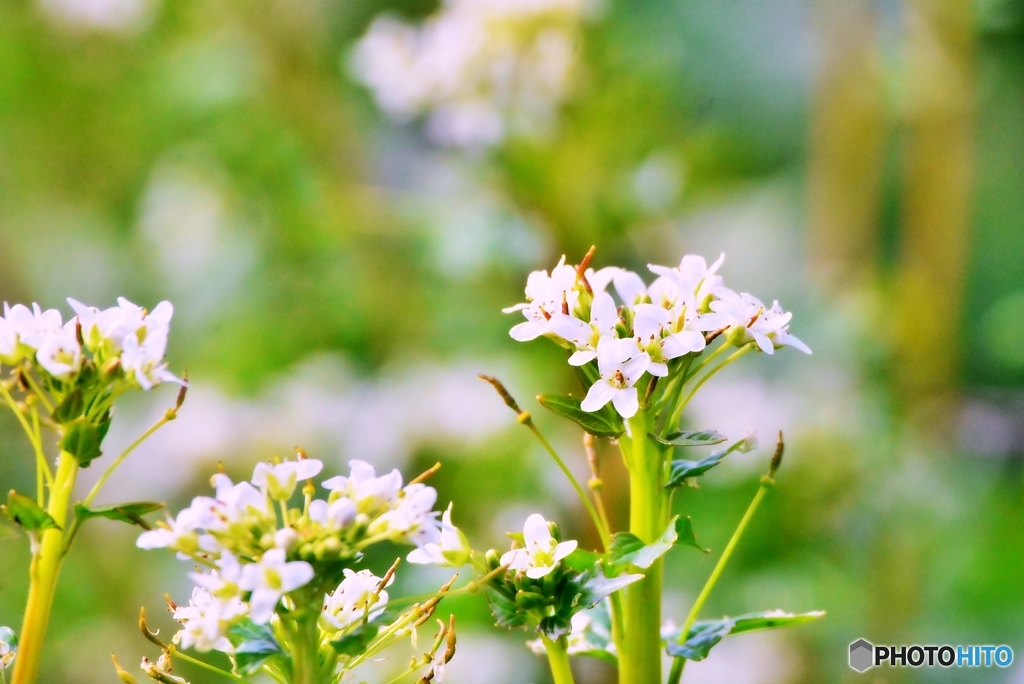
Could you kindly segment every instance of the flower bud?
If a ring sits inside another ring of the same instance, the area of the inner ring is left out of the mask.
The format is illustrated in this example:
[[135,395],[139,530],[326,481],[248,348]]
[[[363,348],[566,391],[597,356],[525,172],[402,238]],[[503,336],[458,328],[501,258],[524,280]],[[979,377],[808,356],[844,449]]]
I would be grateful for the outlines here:
[[286,527],[274,533],[274,546],[283,549],[286,553],[292,550],[299,540],[299,535],[292,527]]
[[744,438],[736,448],[741,452],[749,452],[757,448],[758,444],[758,440],[755,431],[751,430]]
[[747,339],[747,330],[744,326],[736,325],[731,328],[726,338],[726,344],[732,345],[738,347],[743,345]]
[[486,552],[484,557],[489,572],[501,567],[500,556],[496,550],[491,549]]
[[559,528],[557,523],[553,521],[548,521],[547,525],[550,533],[552,537],[556,542],[560,542],[561,540],[560,528]]

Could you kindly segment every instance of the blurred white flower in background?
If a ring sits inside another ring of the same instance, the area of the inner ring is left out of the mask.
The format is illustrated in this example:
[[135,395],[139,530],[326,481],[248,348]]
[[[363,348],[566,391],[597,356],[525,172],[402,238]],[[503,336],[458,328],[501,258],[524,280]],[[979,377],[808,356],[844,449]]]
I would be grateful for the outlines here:
[[387,16],[376,19],[356,46],[350,63],[355,77],[371,89],[380,108],[396,121],[405,122],[424,116],[427,135],[439,144],[465,148],[478,148],[499,144],[509,133],[538,133],[549,127],[572,87],[580,25],[592,6],[585,0],[446,0],[438,12],[416,27]]
[[152,0],[40,0],[39,4],[50,18],[62,23],[95,30],[130,33],[143,29],[151,22],[156,10],[156,2]]

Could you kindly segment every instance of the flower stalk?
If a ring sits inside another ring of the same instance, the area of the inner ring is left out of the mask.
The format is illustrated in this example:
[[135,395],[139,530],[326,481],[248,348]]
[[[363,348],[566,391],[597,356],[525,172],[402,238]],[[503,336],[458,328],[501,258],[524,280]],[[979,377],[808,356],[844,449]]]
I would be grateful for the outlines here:
[[550,639],[542,634],[541,639],[547,654],[554,684],[575,684],[573,675],[571,669],[566,640],[565,637],[555,640]]

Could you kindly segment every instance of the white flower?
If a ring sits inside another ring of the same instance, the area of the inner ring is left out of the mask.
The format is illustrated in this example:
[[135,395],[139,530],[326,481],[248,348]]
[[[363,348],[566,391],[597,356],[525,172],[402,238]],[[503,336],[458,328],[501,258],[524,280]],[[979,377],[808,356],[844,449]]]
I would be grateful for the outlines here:
[[14,329],[19,338],[20,343],[37,350],[49,335],[60,331],[63,324],[60,312],[55,309],[43,310],[34,302],[31,309],[21,304],[10,307],[5,301],[4,308],[4,317]]
[[647,299],[647,288],[640,276],[633,272],[621,268],[615,275],[613,279],[614,286],[616,291],[623,302],[627,307],[632,309],[635,305],[644,301]]
[[253,517],[258,519],[275,518],[275,514],[266,496],[248,482],[234,484],[226,474],[218,473],[211,477],[211,484],[216,488],[215,505],[211,510],[216,516],[205,525],[205,529],[216,530],[224,529],[233,523],[244,521],[246,518]]
[[286,461],[278,464],[262,463],[257,464],[251,479],[253,484],[270,493],[271,497],[277,500],[284,501],[288,500],[294,492],[298,480],[307,480],[317,475],[323,468],[322,462],[315,459],[300,459],[296,461]]
[[439,537],[437,518],[438,513],[432,510],[437,498],[437,493],[435,488],[419,483],[409,485],[402,490],[402,495],[395,504],[393,509],[385,513],[371,523],[368,531],[371,535],[382,534],[390,534],[394,536],[403,536],[409,541],[419,546],[438,541]]
[[[378,594],[377,589],[383,580],[368,570],[354,571],[345,568],[344,573],[345,578],[334,592],[325,596],[320,625],[325,631],[339,631],[366,618],[372,620],[383,612],[388,601],[388,593],[382,589]],[[393,574],[386,585],[390,585],[394,579]]]
[[691,329],[696,324],[697,316],[693,315],[692,322],[686,318],[687,310],[684,306],[678,319],[673,320],[673,312],[655,304],[639,304],[635,306],[634,335],[640,348],[648,353],[651,358],[651,362],[647,370],[651,375],[662,377],[668,376],[667,361],[688,354],[702,351],[706,345],[704,335],[697,330]]
[[4,362],[12,365],[17,363],[20,359],[18,340],[18,336],[13,325],[4,318],[0,317],[0,362]]
[[598,365],[601,378],[592,385],[581,405],[582,410],[589,412],[598,411],[610,401],[621,416],[628,419],[635,415],[639,408],[638,394],[635,384],[649,366],[652,358],[645,352],[641,352],[633,339],[623,340],[604,337],[599,341],[597,352]]
[[503,555],[500,560],[502,565],[507,565],[514,570],[525,570],[527,576],[534,579],[541,578],[552,572],[560,561],[576,549],[577,542],[572,540],[559,543],[552,537],[547,521],[539,514],[533,514],[527,518],[524,527],[525,548],[511,550]]
[[619,321],[618,311],[611,296],[603,291],[594,296],[589,324],[572,316],[560,313],[553,315],[548,325],[551,332],[576,344],[577,350],[569,359],[570,365],[581,366],[596,358],[598,343],[602,337],[616,337],[615,328]]
[[220,601],[203,588],[195,587],[188,606],[177,607],[172,616],[182,625],[182,629],[172,639],[181,649],[194,648],[201,652],[216,650],[231,653],[232,647],[226,636],[228,629],[233,621],[247,612],[247,607],[240,599],[234,598],[224,601]]
[[80,371],[82,362],[82,354],[81,347],[77,339],[74,325],[72,321],[68,326],[48,333],[43,339],[37,351],[36,358],[40,365],[53,377],[62,380],[67,380]]
[[699,305],[722,284],[722,278],[716,274],[726,257],[723,252],[719,258],[709,267],[703,257],[698,255],[687,255],[683,257],[678,267],[672,268],[656,265],[648,265],[652,272],[675,281],[681,290],[694,294]]
[[419,564],[434,564],[447,567],[460,567],[468,562],[472,550],[465,536],[451,521],[452,503],[443,514],[440,530],[440,538],[438,542],[429,542],[414,550],[408,555],[407,560],[412,563]]
[[208,497],[196,497],[189,508],[181,510],[175,518],[168,517],[166,522],[161,522],[153,529],[142,533],[138,538],[136,544],[138,548],[149,550],[160,548],[167,548],[177,551],[184,559],[201,550],[202,544],[198,532],[211,526],[215,519],[213,514],[218,506],[218,502]]
[[811,350],[799,339],[788,333],[788,324],[792,317],[791,313],[783,311],[776,300],[770,310],[757,298],[747,293],[737,293],[725,287],[718,287],[713,294],[719,298],[710,304],[713,313],[705,315],[718,328],[729,328],[728,337],[739,346],[753,340],[763,352],[772,355],[776,346],[792,346],[810,355]]
[[314,577],[314,571],[311,565],[304,561],[286,562],[285,553],[282,549],[275,548],[266,552],[257,563],[243,566],[239,587],[252,593],[250,598],[251,612],[250,617],[256,624],[265,624],[271,617],[280,599],[283,595],[308,583]]
[[168,370],[164,357],[166,351],[168,330],[164,329],[157,329],[148,332],[141,342],[137,333],[133,333],[124,337],[121,358],[121,364],[127,376],[133,375],[141,388],[148,390],[164,381],[184,385],[183,381]]
[[199,587],[207,591],[215,597],[223,601],[240,596],[242,592],[240,585],[242,573],[242,567],[237,558],[229,552],[223,552],[217,562],[218,570],[212,571],[206,573],[194,572],[188,574],[189,578]]
[[330,530],[340,530],[348,527],[355,521],[357,510],[355,503],[346,497],[341,497],[329,503],[319,499],[312,501],[309,507],[309,518]]
[[506,313],[521,311],[527,320],[513,327],[510,331],[510,336],[517,341],[529,341],[551,332],[550,321],[555,314],[572,312],[577,304],[579,294],[576,290],[576,268],[565,264],[564,254],[549,276],[547,271],[534,271],[529,275],[525,291],[527,302],[502,309]]
[[18,643],[17,635],[11,628],[4,626],[0,626],[0,670],[7,668],[13,661],[16,656]]
[[349,476],[336,476],[323,482],[323,486],[332,491],[331,499],[346,497],[352,500],[361,514],[374,515],[389,508],[398,497],[402,487],[402,475],[396,468],[386,475],[377,478],[375,469],[371,464],[360,460],[351,460],[349,464],[351,471]]

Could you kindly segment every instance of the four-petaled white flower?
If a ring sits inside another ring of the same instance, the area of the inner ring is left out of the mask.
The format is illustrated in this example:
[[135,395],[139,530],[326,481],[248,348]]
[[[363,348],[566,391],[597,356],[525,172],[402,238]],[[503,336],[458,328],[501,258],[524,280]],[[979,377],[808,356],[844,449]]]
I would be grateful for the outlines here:
[[299,480],[307,480],[317,475],[323,469],[323,463],[315,459],[301,458],[295,461],[285,461],[281,463],[274,464],[262,462],[256,465],[251,482],[265,491],[269,492],[271,497],[280,501],[287,501],[292,495]]
[[351,460],[349,464],[351,471],[349,476],[336,476],[324,481],[322,486],[332,491],[331,498],[346,497],[352,500],[361,514],[373,515],[390,508],[392,503],[397,500],[402,487],[402,475],[397,469],[377,478],[374,466],[362,460]]
[[[325,597],[320,623],[322,628],[328,631],[340,631],[365,619],[374,619],[384,611],[389,598],[388,593],[382,588],[378,591],[383,579],[374,575],[370,570],[353,571],[345,568],[344,573],[345,578],[335,591]],[[385,586],[389,586],[394,580],[393,574]]]
[[591,387],[581,405],[582,410],[589,412],[598,411],[610,401],[621,416],[628,419],[635,415],[639,408],[638,394],[635,384],[651,364],[651,357],[645,352],[641,352],[634,340],[605,337],[599,341],[597,352],[598,369],[601,377]]
[[549,325],[551,332],[576,344],[577,351],[568,359],[571,366],[582,366],[597,357],[597,345],[602,338],[615,336],[615,328],[619,321],[619,316],[611,295],[601,292],[594,296],[589,324],[570,315],[559,313],[552,316]]
[[446,567],[460,567],[468,562],[472,551],[468,541],[463,533],[453,525],[451,519],[452,506],[451,502],[442,517],[439,541],[426,543],[411,552],[406,559],[410,562],[417,564],[434,564]]
[[242,575],[242,566],[236,557],[231,552],[222,552],[221,557],[217,562],[218,570],[203,573],[199,572],[193,572],[188,575],[197,586],[207,591],[215,597],[223,601],[236,597],[240,597],[242,593],[240,586]]
[[573,312],[580,294],[575,288],[577,278],[576,269],[565,264],[564,255],[549,276],[547,271],[534,271],[528,277],[525,291],[527,302],[505,308],[502,312],[509,313],[521,310],[527,321],[514,326],[510,331],[510,336],[517,341],[529,341],[551,332],[550,321],[555,314]]
[[47,335],[43,340],[36,355],[39,364],[53,377],[62,380],[66,380],[80,371],[82,362],[81,346],[76,338],[74,323],[70,321],[69,325]]
[[231,623],[247,612],[246,604],[236,597],[223,602],[201,587],[195,587],[188,606],[180,606],[175,609],[173,616],[181,625],[182,629],[174,635],[173,641],[182,649],[193,648],[201,652],[216,650],[230,653],[233,648],[226,635]]
[[257,563],[244,565],[238,586],[242,589],[252,592],[250,599],[251,612],[250,617],[256,624],[265,624],[271,617],[281,597],[285,594],[301,587],[309,582],[314,576],[314,569],[308,562],[302,561],[286,562],[284,549],[275,548],[266,552]]
[[513,570],[524,570],[527,576],[534,579],[544,577],[555,569],[560,561],[573,552],[577,546],[577,542],[572,540],[559,543],[553,538],[547,521],[539,514],[533,514],[527,518],[524,527],[525,548],[515,549],[505,553],[500,559],[501,565],[506,565]]

